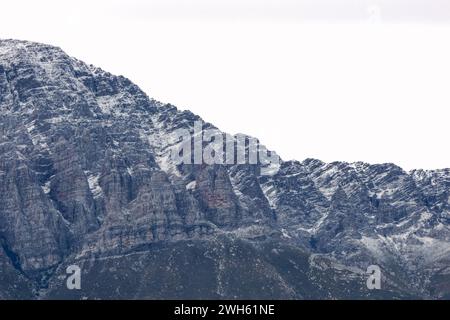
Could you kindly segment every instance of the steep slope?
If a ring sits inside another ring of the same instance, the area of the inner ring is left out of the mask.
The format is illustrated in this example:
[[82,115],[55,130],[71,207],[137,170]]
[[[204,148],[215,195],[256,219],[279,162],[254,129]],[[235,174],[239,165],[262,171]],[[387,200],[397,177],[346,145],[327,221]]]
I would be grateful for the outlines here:
[[[337,298],[446,298],[450,293],[448,284],[450,249],[450,170],[406,172],[393,164],[370,165],[363,163],[324,163],[318,160],[292,161],[271,165],[264,163],[192,164],[175,162],[172,154],[181,147],[180,128],[195,136],[200,117],[151,99],[125,77],[115,76],[70,57],[57,47],[14,40],[0,40],[0,220],[0,266],[5,279],[0,286],[0,297],[37,298]],[[84,286],[80,292],[68,291],[65,285],[65,266],[78,263],[83,271]],[[366,268],[375,264],[383,269],[383,291],[369,291],[365,286]],[[233,148],[243,148],[249,160],[251,137],[226,135],[209,123],[203,123],[201,132],[215,130],[231,139]],[[21,290],[10,289],[16,281]],[[208,147],[215,143],[206,141],[201,146]],[[237,142],[242,138],[246,143],[242,146]]]

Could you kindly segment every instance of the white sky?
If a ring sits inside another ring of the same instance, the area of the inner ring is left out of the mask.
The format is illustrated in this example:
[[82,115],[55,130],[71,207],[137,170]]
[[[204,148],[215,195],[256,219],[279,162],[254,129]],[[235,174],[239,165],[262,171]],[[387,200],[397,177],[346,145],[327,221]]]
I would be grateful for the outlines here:
[[450,105],[450,1],[442,0],[298,0],[140,0],[39,0],[5,0],[0,3],[0,38],[14,38],[43,42],[60,46],[69,54],[113,73],[128,77],[154,98],[190,110],[229,133],[246,133],[257,137],[271,149],[276,150],[284,160],[314,157],[326,161],[394,162],[406,169],[450,167],[450,150],[448,146]]

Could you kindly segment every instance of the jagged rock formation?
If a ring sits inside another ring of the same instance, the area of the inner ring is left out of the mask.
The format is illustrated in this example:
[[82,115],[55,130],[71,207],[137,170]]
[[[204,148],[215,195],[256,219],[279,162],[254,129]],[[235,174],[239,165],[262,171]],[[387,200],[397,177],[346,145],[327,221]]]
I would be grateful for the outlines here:
[[[316,160],[281,162],[279,169],[270,175],[262,174],[263,164],[194,165],[173,163],[170,151],[178,146],[177,129],[194,130],[194,122],[201,120],[197,115],[151,99],[125,77],[115,76],[70,57],[58,48],[35,43],[0,39],[0,298],[332,298],[450,298],[450,169],[406,172],[394,164],[326,163]],[[81,291],[69,291],[65,285],[65,267],[75,263],[82,268],[83,286]],[[383,269],[383,290],[369,291],[365,286],[367,266],[377,264]],[[203,129],[215,127],[207,122]]]

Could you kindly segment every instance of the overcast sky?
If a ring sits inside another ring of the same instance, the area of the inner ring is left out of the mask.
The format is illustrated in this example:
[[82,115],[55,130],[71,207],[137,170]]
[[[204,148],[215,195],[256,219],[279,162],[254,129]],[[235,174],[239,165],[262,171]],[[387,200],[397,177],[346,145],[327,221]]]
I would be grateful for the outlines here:
[[17,38],[58,45],[71,55],[116,74],[122,74],[136,83],[152,97],[191,110],[229,133],[246,133],[257,137],[271,149],[276,150],[284,160],[313,157],[325,160],[364,161],[373,163],[394,162],[406,169],[450,167],[450,152],[448,148],[450,104],[450,0],[345,0],[152,0],[64,0],[3,0],[0,5],[0,38]]

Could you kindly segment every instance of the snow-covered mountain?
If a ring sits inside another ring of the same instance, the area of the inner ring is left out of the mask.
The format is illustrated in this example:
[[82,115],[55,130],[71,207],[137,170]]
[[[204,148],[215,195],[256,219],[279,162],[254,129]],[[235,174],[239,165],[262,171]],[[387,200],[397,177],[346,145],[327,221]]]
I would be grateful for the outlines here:
[[[151,99],[127,78],[114,75],[70,57],[57,47],[15,40],[0,40],[0,298],[275,298],[318,299],[341,298],[450,298],[450,169],[406,172],[394,164],[326,163],[314,159],[282,162],[271,174],[263,174],[264,164],[240,164],[208,165],[175,163],[170,155],[180,145],[176,130],[185,129],[194,132],[194,123],[202,120],[197,115]],[[68,290],[65,282],[67,265],[80,265],[82,272],[82,290]],[[368,290],[366,268],[377,264],[382,270],[382,290]],[[203,130],[215,128],[212,124],[204,123]]]

